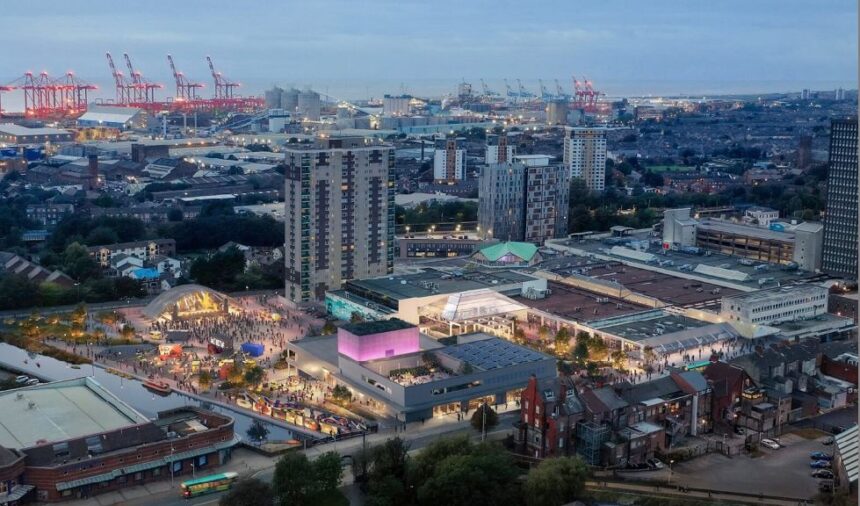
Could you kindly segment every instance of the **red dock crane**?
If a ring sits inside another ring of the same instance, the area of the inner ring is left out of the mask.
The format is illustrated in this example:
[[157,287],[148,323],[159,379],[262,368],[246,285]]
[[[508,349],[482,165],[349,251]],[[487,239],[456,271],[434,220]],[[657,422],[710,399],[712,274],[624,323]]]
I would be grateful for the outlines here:
[[126,105],[131,102],[132,86],[121,72],[116,68],[112,56],[109,52],[106,55],[115,83],[116,95],[116,104],[122,105]]
[[239,82],[234,82],[216,70],[212,61],[211,57],[207,55],[206,59],[214,81],[215,87],[214,99],[230,99],[234,98],[234,94],[233,90],[241,86]]
[[135,70],[127,53],[124,53],[123,55],[132,80],[131,87],[133,91],[131,102],[138,104],[152,104],[156,102],[155,97],[155,90],[163,88],[162,84],[151,82],[145,79],[139,71]]
[[64,76],[57,79],[52,82],[54,97],[54,114],[65,115],[73,115],[82,113],[86,111],[88,102],[88,92],[99,89],[95,85],[85,82],[77,78],[72,71],[68,71]]
[[187,79],[182,72],[177,71],[172,56],[168,54],[167,58],[175,80],[176,86],[176,93],[175,100],[182,101],[192,102],[197,100],[197,89],[203,88],[204,84],[198,82],[194,82]]

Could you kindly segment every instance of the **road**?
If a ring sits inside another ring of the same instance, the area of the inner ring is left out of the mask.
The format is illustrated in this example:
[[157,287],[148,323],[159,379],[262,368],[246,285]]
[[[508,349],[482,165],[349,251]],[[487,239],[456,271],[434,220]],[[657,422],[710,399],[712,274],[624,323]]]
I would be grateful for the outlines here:
[[[162,506],[183,506],[190,505],[194,506],[216,504],[224,493],[214,494],[186,500],[179,496],[177,479],[176,489],[112,504],[126,506],[148,506],[155,504]],[[423,434],[419,431],[406,435],[390,433],[390,437],[397,435],[405,438],[410,444],[410,455],[414,456],[431,443],[436,440],[460,434],[468,434],[473,441],[480,441],[481,435],[470,428],[459,428],[443,433]],[[351,455],[362,447],[362,441],[360,437],[333,444],[320,445],[304,451],[311,460],[328,451],[336,451],[343,456]],[[519,416],[515,411],[499,415],[499,425],[487,434],[487,439],[498,439],[502,438],[511,431],[511,424]],[[272,482],[275,464],[277,459],[273,457],[269,466],[250,473],[240,473],[258,478],[267,482]],[[352,488],[352,477],[350,467],[344,467],[344,484],[342,488]],[[345,490],[347,496],[355,494],[355,490]],[[106,503],[96,502],[93,499],[92,504],[109,505]]]

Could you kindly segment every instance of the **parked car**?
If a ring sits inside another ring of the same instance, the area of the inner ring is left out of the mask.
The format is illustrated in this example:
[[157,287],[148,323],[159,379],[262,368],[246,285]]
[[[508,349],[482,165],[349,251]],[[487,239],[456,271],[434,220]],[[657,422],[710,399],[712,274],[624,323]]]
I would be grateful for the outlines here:
[[831,467],[831,462],[824,460],[817,460],[810,463],[810,467],[816,469],[830,469]]
[[833,458],[832,456],[820,451],[815,451],[810,454],[810,458],[814,460],[825,460],[829,461]]
[[818,470],[813,471],[812,476],[816,478],[827,479],[832,479],[834,478],[834,474],[829,470],[823,469],[818,469]]
[[746,434],[745,433],[745,431],[743,427],[737,426],[734,429],[735,434],[742,435]]
[[655,458],[651,458],[647,460],[647,462],[648,466],[652,469],[663,469],[664,465],[659,459]]
[[25,385],[30,386],[38,385],[40,382],[39,380],[35,378],[31,378],[25,382]]
[[761,441],[761,445],[774,450],[781,448],[780,444],[775,441],[771,439],[762,439]]
[[823,445],[828,446],[833,445],[834,443],[834,439],[833,437],[829,437],[822,442]]
[[16,377],[15,382],[19,384],[25,383],[30,379],[28,376],[24,375],[21,375]]

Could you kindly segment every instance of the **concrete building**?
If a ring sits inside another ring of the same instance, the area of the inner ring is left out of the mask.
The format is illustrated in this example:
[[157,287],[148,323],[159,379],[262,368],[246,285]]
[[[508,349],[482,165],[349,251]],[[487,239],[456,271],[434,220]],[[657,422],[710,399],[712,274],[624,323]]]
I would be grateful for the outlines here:
[[323,299],[326,291],[339,289],[344,281],[384,275],[393,272],[394,250],[394,189],[390,174],[394,165],[394,151],[390,146],[372,142],[360,137],[332,137],[318,140],[315,144],[292,146],[285,149],[286,298],[298,304]]
[[448,138],[435,140],[434,167],[434,180],[438,182],[443,182],[452,184],[465,178],[466,162],[466,151],[463,139]]
[[321,116],[321,103],[319,93],[306,89],[298,94],[296,110],[296,117],[303,120],[315,121],[319,121]]
[[393,95],[384,95],[383,100],[383,116],[407,116],[411,113],[410,103],[413,97],[409,95],[391,96]]
[[71,142],[75,139],[73,133],[67,130],[51,128],[34,128],[26,127],[10,123],[0,124],[0,144],[37,144]]
[[194,473],[211,474],[211,470],[229,460],[232,448],[241,440],[234,433],[233,420],[227,416],[198,408],[182,407],[158,413],[157,418],[150,420],[113,395],[92,378],[87,377],[6,391],[0,397],[0,472],[3,479],[3,504],[17,504],[22,501],[54,502],[87,499],[96,495]]
[[827,192],[822,262],[822,270],[829,274],[846,278],[850,280],[856,280],[858,275],[858,201],[858,123],[856,118],[832,121],[831,130]]
[[519,163],[482,166],[479,181],[479,224],[483,232],[489,237],[507,241],[524,241],[542,245],[546,239],[561,237],[567,234],[569,189],[569,173],[565,167],[556,165],[528,166]]
[[457,344],[445,346],[420,334],[418,328],[399,321],[352,323],[339,329],[337,335],[303,339],[287,343],[287,362],[304,373],[332,384],[341,384],[350,389],[355,397],[402,421],[415,421],[470,411],[485,403],[492,405],[517,402],[521,390],[532,376],[544,381],[556,376],[556,359],[550,356],[485,334],[458,335]]
[[489,165],[502,164],[511,162],[513,157],[513,145],[508,144],[508,139],[506,134],[492,134],[487,136],[487,141],[485,159],[485,164]]
[[570,172],[571,178],[580,178],[584,180],[587,188],[593,191],[601,191],[605,190],[606,146],[606,129],[581,127],[565,127],[564,148],[564,165]]
[[552,125],[568,125],[568,102],[564,100],[552,100],[547,103],[546,110],[546,116],[547,124]]
[[722,298],[720,314],[732,323],[767,325],[777,324],[792,321],[810,319],[826,313],[828,305],[828,288],[807,284],[739,294]]
[[779,211],[774,209],[760,206],[754,206],[747,209],[744,214],[745,220],[749,221],[752,224],[767,228],[770,226],[771,222],[779,218]]
[[682,208],[678,209],[668,209],[664,211],[663,228],[663,247],[666,249],[678,249],[686,247],[694,247],[696,242],[696,229],[698,222],[691,217],[691,208]]
[[759,216],[770,223],[768,229],[758,225],[748,225],[720,219],[704,218],[700,220],[693,219],[689,208],[664,210],[663,231],[663,248],[668,249],[694,252],[698,250],[707,250],[760,262],[783,265],[787,268],[798,268],[806,271],[815,272],[821,269],[824,228],[819,222],[805,222],[786,226],[782,223],[771,222],[773,214],[765,210]]

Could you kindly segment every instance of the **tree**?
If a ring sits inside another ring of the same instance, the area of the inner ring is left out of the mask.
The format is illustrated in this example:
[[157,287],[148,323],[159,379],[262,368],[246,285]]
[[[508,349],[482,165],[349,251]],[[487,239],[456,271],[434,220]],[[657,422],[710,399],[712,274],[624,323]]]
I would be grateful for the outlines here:
[[213,377],[210,371],[203,369],[198,374],[198,384],[200,388],[208,390],[212,383]]
[[484,403],[472,414],[470,423],[475,430],[483,432],[488,431],[492,428],[498,425],[498,415],[488,404]]
[[573,359],[580,364],[584,364],[589,358],[589,348],[588,343],[590,338],[586,333],[584,337],[581,331],[577,338],[573,353]]
[[372,448],[368,452],[366,477],[368,482],[368,499],[367,504],[379,506],[388,505],[394,506],[408,503],[407,488],[409,457],[408,453],[409,447],[408,443],[401,439],[396,437]]
[[589,354],[593,360],[605,360],[607,356],[608,348],[606,344],[602,338],[595,336],[588,341]]
[[62,270],[71,277],[79,281],[85,281],[91,278],[97,278],[100,274],[100,270],[98,265],[90,255],[86,247],[76,241],[65,248],[62,257]]
[[345,405],[350,403],[352,400],[352,394],[348,388],[342,385],[336,385],[332,390],[332,398],[334,402]]
[[254,442],[261,442],[266,439],[266,438],[270,432],[268,428],[259,420],[255,419],[247,430],[246,433],[250,439]]
[[125,323],[122,328],[121,333],[122,337],[126,339],[131,339],[135,337],[136,333],[136,329],[129,323]]
[[219,502],[219,506],[273,506],[273,496],[271,486],[265,482],[255,478],[248,478],[238,481],[226,495],[222,496]]
[[272,483],[273,491],[277,504],[295,506],[315,506],[319,504],[349,504],[338,490],[342,477],[342,470],[339,453],[333,452],[328,452],[317,458],[314,462],[310,462],[304,453],[292,452],[283,456],[276,465]]
[[255,365],[248,368],[244,371],[243,378],[246,384],[252,386],[256,386],[260,384],[263,380],[265,376],[265,372],[259,365]]
[[560,457],[545,460],[527,474],[524,490],[525,501],[527,506],[560,506],[574,501],[581,498],[585,489],[585,482],[588,475],[588,468],[579,457]]
[[487,444],[474,445],[461,443],[458,447],[448,453],[433,467],[433,471],[427,480],[417,485],[416,493],[419,506],[441,505],[468,506],[480,504],[519,504],[517,481],[518,471],[513,461],[500,447]]
[[323,326],[321,332],[322,335],[329,335],[333,334],[337,332],[337,328],[334,323],[330,320],[326,320],[326,321]]

